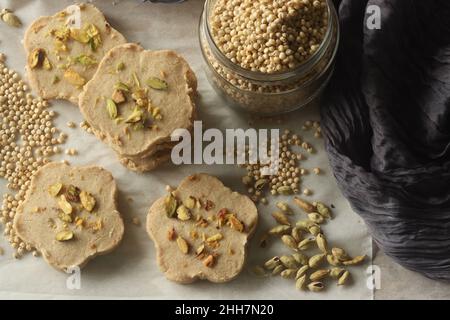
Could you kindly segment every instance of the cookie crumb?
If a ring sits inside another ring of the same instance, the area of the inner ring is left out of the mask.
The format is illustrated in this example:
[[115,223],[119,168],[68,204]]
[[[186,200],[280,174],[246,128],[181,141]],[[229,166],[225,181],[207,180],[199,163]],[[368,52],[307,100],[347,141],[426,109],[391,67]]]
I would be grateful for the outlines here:
[[141,224],[141,222],[139,218],[137,217],[133,217],[132,219],[132,223],[137,226],[140,226]]

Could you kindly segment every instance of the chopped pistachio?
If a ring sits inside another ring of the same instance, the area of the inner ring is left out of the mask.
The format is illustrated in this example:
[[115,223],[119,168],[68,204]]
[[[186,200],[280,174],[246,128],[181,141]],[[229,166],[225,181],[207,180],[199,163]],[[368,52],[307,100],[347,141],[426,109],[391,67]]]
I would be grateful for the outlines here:
[[116,103],[111,99],[107,99],[106,102],[106,107],[109,115],[111,119],[113,119],[117,118],[118,114]]
[[86,44],[88,43],[90,39],[85,30],[81,29],[70,28],[70,38],[71,38],[76,41],[81,43]]
[[51,185],[48,190],[50,195],[54,197],[58,196],[61,190],[62,190],[63,184],[61,183],[56,183],[52,185]]
[[125,64],[122,62],[120,62],[116,67],[116,71],[119,72],[124,70],[125,68]]
[[30,66],[31,69],[37,68],[41,66],[44,60],[46,53],[45,55],[45,50],[38,48],[34,49],[34,51],[33,49],[28,58],[28,62]]
[[125,96],[122,90],[116,89],[115,89],[112,95],[112,100],[117,104],[119,104],[125,102],[126,100]]
[[93,208],[94,209],[96,202],[95,198],[89,193],[85,191],[81,191],[79,196],[82,205],[88,212],[92,212]]
[[72,231],[63,230],[65,231],[61,231],[56,234],[56,240],[59,241],[68,241],[72,239],[73,239],[74,235]]
[[125,92],[129,92],[130,91],[129,87],[125,83],[119,82],[114,85],[114,89],[120,90]]
[[93,57],[89,55],[82,54],[74,58],[76,63],[78,63],[84,66],[92,66],[97,64],[97,60]]
[[147,85],[151,88],[157,90],[167,90],[168,88],[168,83],[165,81],[156,77],[152,77],[147,80]]
[[125,122],[128,123],[137,123],[142,121],[143,119],[144,114],[142,110],[138,107],[135,107],[135,108],[131,114],[126,120]]
[[73,70],[71,69],[67,69],[64,74],[64,78],[71,84],[78,87],[83,87],[86,82],[86,80],[79,74]]

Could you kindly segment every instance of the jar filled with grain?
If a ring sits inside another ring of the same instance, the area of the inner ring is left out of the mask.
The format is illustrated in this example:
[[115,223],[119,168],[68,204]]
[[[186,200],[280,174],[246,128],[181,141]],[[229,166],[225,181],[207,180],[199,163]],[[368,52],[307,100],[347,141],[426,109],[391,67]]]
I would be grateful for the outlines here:
[[252,113],[263,115],[274,115],[295,110],[307,104],[319,96],[331,77],[339,38],[339,27],[336,10],[330,0],[206,0],[199,27],[200,44],[205,61],[207,78],[219,94],[231,105],[240,107]]

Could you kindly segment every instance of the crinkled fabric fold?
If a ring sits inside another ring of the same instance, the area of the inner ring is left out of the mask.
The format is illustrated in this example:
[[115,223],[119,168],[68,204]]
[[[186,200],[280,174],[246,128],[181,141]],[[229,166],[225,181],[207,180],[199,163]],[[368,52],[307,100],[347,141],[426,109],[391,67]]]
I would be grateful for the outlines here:
[[[335,2],[339,10],[341,29],[341,40],[334,75],[326,95],[327,99],[321,108],[323,129],[330,161],[338,184],[356,212],[365,220],[376,242],[386,254],[405,267],[414,270],[434,279],[450,280],[450,5],[450,0],[343,0]],[[366,26],[366,9],[370,4],[381,7],[381,30],[369,30]]]

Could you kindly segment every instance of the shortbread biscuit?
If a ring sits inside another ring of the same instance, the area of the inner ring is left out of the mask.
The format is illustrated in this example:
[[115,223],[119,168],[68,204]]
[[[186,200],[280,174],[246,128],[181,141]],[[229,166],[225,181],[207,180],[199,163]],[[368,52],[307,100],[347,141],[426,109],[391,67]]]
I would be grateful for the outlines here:
[[14,221],[14,228],[21,239],[36,248],[50,265],[60,270],[67,270],[73,267],[82,267],[91,259],[98,255],[107,253],[116,248],[121,241],[124,231],[124,224],[120,214],[117,209],[117,188],[113,176],[107,171],[99,167],[74,167],[61,163],[50,163],[39,169],[32,179],[24,201],[18,208]]
[[28,58],[26,69],[30,85],[43,99],[64,99],[78,105],[78,97],[84,85],[91,79],[104,55],[112,48],[127,42],[123,36],[109,25],[104,16],[97,8],[90,4],[78,4],[69,7],[51,17],[41,17],[31,24],[25,34],[24,45]]
[[234,192],[223,185],[217,178],[204,174],[195,174],[184,179],[176,190],[172,193],[155,201],[151,207],[147,219],[147,230],[156,247],[158,264],[169,280],[186,284],[202,279],[217,283],[227,282],[236,277],[242,271],[245,261],[247,244],[257,225],[258,215],[256,206],[247,196]]
[[[143,158],[147,158],[159,150],[161,145],[165,145],[171,142],[170,137],[175,129],[192,129],[195,112],[194,98],[196,94],[197,84],[195,75],[185,60],[173,51],[147,51],[136,44],[125,44],[112,49],[104,58],[92,80],[86,85],[83,92],[80,96],[80,110],[96,135],[114,149],[118,154],[120,158],[127,158],[133,161]],[[110,67],[121,65],[120,71],[111,75]]]

